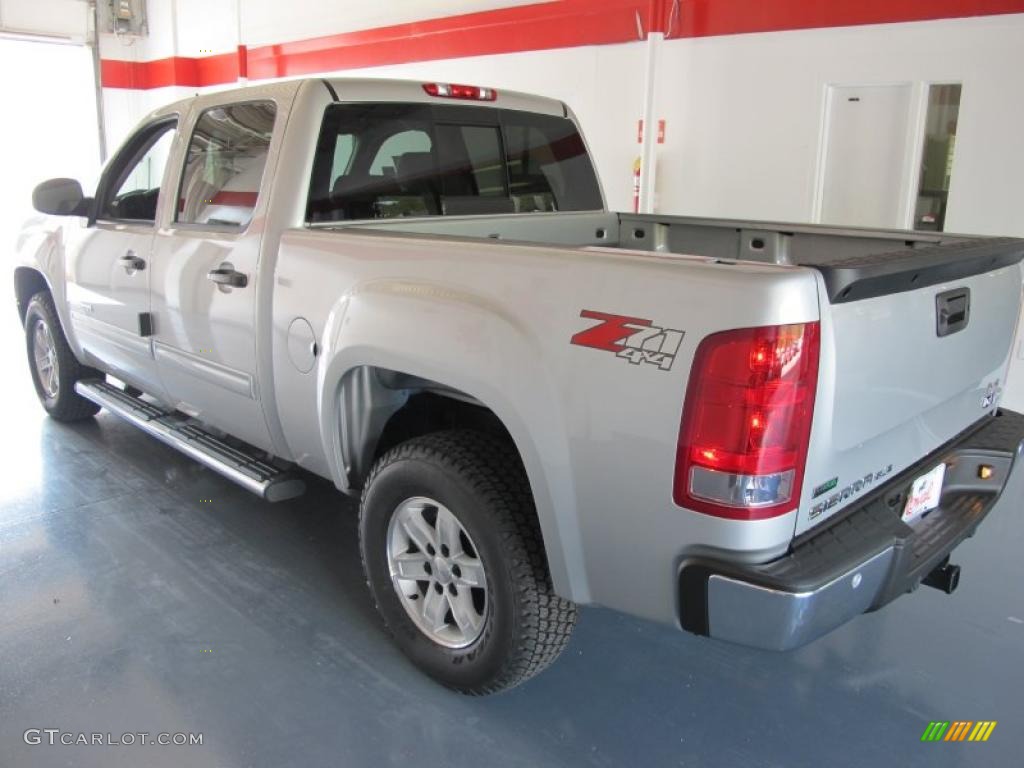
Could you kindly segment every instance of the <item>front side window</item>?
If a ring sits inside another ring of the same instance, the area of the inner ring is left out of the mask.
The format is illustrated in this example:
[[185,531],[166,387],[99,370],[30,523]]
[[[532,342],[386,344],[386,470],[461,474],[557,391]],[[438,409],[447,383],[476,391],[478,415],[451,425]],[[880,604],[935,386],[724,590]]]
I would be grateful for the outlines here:
[[313,222],[426,216],[600,210],[603,204],[594,170],[576,126],[569,119],[532,113],[475,106],[439,106],[377,103],[331,105],[326,111],[314,163],[307,217]]
[[112,161],[108,177],[102,182],[97,217],[101,219],[147,222],[155,221],[160,188],[175,133],[176,121],[170,120],[142,129],[125,147],[119,156]]
[[273,102],[255,102],[212,108],[203,112],[196,123],[188,148],[180,188],[176,221],[180,223],[241,228],[248,224],[252,217],[258,197],[273,131],[276,109]]

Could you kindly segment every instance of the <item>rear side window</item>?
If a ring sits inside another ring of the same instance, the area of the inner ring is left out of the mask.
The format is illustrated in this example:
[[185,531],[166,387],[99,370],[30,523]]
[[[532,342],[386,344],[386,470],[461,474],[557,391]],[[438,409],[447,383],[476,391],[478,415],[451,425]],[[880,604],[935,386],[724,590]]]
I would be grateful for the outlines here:
[[376,103],[331,105],[326,111],[314,162],[308,207],[308,220],[315,222],[424,216],[598,210],[603,206],[594,170],[576,126],[565,118],[475,106],[445,106]]
[[196,123],[188,148],[180,189],[177,223],[242,227],[249,223],[257,200],[272,135],[276,111],[274,102],[253,102],[209,109],[203,112]]

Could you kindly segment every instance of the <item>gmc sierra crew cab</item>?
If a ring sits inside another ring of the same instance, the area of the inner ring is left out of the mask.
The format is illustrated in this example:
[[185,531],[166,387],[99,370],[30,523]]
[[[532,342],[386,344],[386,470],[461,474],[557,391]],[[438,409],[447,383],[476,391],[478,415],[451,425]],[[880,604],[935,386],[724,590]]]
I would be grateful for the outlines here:
[[360,546],[368,587],[397,644],[426,674],[463,693],[489,693],[517,684],[552,663],[569,639],[579,604],[599,604],[725,641],[778,650],[799,647],[925,583],[952,592],[960,572],[948,556],[1000,502],[1008,515],[1019,512],[1024,417],[999,407],[1021,303],[1023,240],[609,212],[576,118],[560,101],[471,85],[311,78],[198,96],[149,113],[111,159],[91,197],[69,178],[44,182],[32,193],[39,216],[20,235],[14,281],[35,388],[48,414],[62,422],[89,418],[102,407],[272,502],[301,495],[305,472],[328,478],[345,494],[360,497]]

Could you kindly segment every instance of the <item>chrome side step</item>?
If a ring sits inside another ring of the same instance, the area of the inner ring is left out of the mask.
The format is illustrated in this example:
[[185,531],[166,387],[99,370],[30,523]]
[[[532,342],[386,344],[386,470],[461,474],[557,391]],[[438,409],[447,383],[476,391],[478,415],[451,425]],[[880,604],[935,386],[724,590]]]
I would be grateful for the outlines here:
[[289,471],[272,465],[214,436],[180,413],[162,409],[101,380],[84,380],[76,383],[75,388],[78,394],[128,421],[159,440],[198,461],[209,468],[270,502],[286,500],[302,495],[305,490],[304,482]]

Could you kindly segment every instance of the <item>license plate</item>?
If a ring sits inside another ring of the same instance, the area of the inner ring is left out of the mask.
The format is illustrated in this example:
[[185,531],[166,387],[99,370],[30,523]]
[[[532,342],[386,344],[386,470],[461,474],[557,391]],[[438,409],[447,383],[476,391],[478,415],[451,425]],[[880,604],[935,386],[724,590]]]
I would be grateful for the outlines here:
[[902,515],[902,520],[908,523],[918,518],[939,505],[946,467],[945,463],[941,463],[928,472],[915,479],[911,487],[909,496]]

